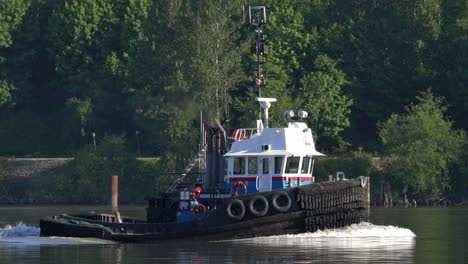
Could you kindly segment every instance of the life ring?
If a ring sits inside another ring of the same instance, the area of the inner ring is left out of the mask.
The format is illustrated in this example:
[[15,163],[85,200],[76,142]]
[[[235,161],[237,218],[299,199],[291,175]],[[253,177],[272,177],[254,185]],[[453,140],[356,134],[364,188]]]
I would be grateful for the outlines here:
[[245,133],[246,133],[244,129],[237,129],[233,132],[232,141],[232,142],[241,141],[243,141],[245,138]]
[[245,213],[245,208],[244,204],[241,200],[237,199],[233,199],[228,205],[226,210],[229,217],[235,220],[240,220],[244,217]]
[[[249,208],[250,212],[256,216],[263,216],[268,212],[269,206],[267,199],[264,196],[260,195],[256,195],[250,200],[249,204]],[[259,206],[264,209],[257,210],[257,208],[258,204]]]
[[[282,191],[278,191],[273,195],[272,202],[274,209],[280,212],[286,212],[290,209],[291,205],[291,199],[288,194],[287,192]],[[281,200],[285,199],[284,200],[284,201]]]
[[367,183],[367,179],[364,177],[360,177],[360,183],[361,187],[365,187]]
[[[241,194],[246,194],[247,192],[247,188],[246,184],[241,181],[239,181],[235,183],[231,189],[231,196],[237,196]],[[239,192],[239,188],[240,186],[241,190]]]
[[[207,215],[207,207],[200,203],[196,205],[192,208],[192,215],[195,220],[200,221],[205,219]],[[202,211],[202,213],[200,216],[200,211]]]

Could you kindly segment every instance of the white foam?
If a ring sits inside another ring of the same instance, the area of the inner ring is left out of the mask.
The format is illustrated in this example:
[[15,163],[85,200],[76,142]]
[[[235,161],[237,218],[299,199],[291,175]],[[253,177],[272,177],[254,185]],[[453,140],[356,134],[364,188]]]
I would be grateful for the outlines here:
[[416,235],[411,230],[404,228],[392,226],[386,226],[374,225],[370,223],[361,223],[352,225],[342,228],[319,231],[312,233],[306,233],[290,235],[284,235],[264,237],[259,237],[237,240],[237,243],[274,246],[282,247],[289,246],[296,248],[300,247],[305,248],[323,248],[364,250],[388,248],[397,249],[410,249],[414,247],[415,239]]
[[295,235],[285,235],[280,237],[284,238],[289,236],[299,238],[299,237],[306,238],[328,237],[341,238],[389,238],[393,237],[406,238],[413,238],[417,236],[409,229],[392,226],[386,226],[374,225],[370,223],[364,222],[366,223],[352,224],[352,225],[337,229],[323,230],[319,230],[313,233],[306,233]]
[[37,236],[41,235],[40,234],[40,229],[36,227],[32,226],[25,225],[24,223],[20,222],[14,226],[10,225],[9,225],[4,226],[6,227],[0,228],[0,238],[13,237]]

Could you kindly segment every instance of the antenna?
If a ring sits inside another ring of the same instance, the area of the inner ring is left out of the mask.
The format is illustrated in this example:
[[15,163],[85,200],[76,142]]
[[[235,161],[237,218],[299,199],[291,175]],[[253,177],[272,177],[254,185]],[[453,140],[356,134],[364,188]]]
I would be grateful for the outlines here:
[[249,6],[249,21],[252,25],[257,26],[267,23],[266,10],[265,6]]
[[261,64],[266,61],[264,57],[268,52],[268,48],[265,42],[265,37],[263,34],[263,26],[267,24],[266,10],[265,6],[249,6],[249,21],[251,25],[255,26],[255,31],[257,34],[257,39],[255,44],[251,47],[251,51],[257,56],[257,66],[256,83],[258,90],[258,97],[261,97],[261,89],[265,82],[265,77],[261,71]]
[[[266,62],[265,56],[268,54],[268,48],[266,44],[265,37],[263,34],[263,26],[267,24],[266,10],[265,6],[249,6],[249,23],[255,27],[255,31],[257,34],[257,39],[255,43],[251,48],[251,52],[257,56],[257,71],[255,81],[258,91],[258,98],[262,98],[262,86],[264,86],[266,78],[261,71],[261,64]],[[261,109],[259,115],[261,120]]]

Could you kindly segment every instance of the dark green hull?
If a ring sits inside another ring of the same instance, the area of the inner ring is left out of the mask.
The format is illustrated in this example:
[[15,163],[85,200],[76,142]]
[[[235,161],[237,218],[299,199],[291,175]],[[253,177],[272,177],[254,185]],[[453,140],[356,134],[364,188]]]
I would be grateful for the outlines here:
[[[186,222],[149,222],[145,220],[124,217],[122,223],[117,223],[115,216],[103,214],[75,215],[64,215],[45,218],[40,220],[41,236],[90,237],[126,242],[143,242],[184,238],[217,240],[300,233],[342,227],[355,223],[369,221],[369,183],[367,178],[359,178],[354,180],[317,183],[310,185],[268,192],[237,196],[226,200],[222,205],[210,211],[205,219]],[[269,204],[259,212],[251,203],[255,201],[262,200]],[[149,215],[154,214],[153,210],[159,209],[150,207],[146,209]]]

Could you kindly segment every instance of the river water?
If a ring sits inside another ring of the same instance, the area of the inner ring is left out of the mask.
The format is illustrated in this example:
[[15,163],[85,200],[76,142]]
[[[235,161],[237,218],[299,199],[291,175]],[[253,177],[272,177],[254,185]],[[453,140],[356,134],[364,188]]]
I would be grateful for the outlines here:
[[[182,240],[143,244],[122,244],[94,239],[58,238],[39,238],[38,222],[41,217],[67,212],[72,213],[80,213],[92,211],[105,212],[109,208],[103,207],[71,206],[42,206],[38,207],[0,207],[0,263],[65,263],[69,264],[80,263],[203,263],[468,263],[468,250],[465,250],[465,239],[468,235],[468,208],[445,208],[441,207],[417,208],[371,208],[371,223],[363,223],[336,230],[327,230],[311,233],[226,241],[202,241]],[[120,207],[123,214],[144,218],[144,207]]]

